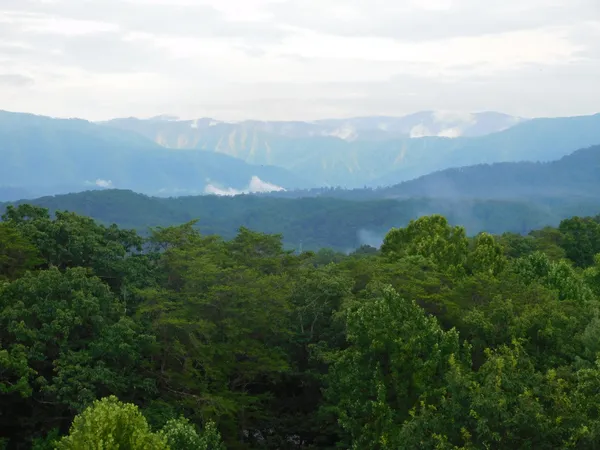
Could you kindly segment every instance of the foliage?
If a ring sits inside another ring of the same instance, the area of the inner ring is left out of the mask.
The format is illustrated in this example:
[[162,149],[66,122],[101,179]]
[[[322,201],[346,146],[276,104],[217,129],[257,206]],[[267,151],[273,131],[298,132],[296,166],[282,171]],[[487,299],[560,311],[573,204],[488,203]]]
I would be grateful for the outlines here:
[[14,227],[7,223],[0,223],[0,281],[4,280],[12,280],[20,277],[28,270],[32,270],[43,261],[39,258],[37,248],[24,236]]
[[466,264],[468,244],[464,227],[451,227],[445,217],[438,215],[434,215],[420,218],[410,222],[407,228],[393,229],[386,235],[381,250],[383,255],[395,260],[408,256],[421,256],[429,259],[433,262],[442,270],[458,274],[462,272]]
[[168,421],[159,434],[164,437],[171,449],[184,450],[225,450],[220,435],[213,422],[208,422],[205,426],[203,431],[199,434],[193,425],[184,417],[179,419],[172,419]]
[[298,254],[285,249],[282,236],[261,233],[242,226],[228,239],[199,233],[196,221],[152,229],[148,236],[63,211],[52,216],[44,208],[24,205],[8,209],[0,226],[0,267],[0,444],[10,449],[95,448],[267,449],[363,449],[596,448],[600,443],[598,408],[600,383],[600,254],[591,255],[600,236],[597,218],[572,218],[559,227],[539,229],[525,236],[482,233],[472,238],[441,215],[426,216],[390,230],[380,251],[368,246],[348,255],[328,249]]
[[[121,227],[135,229],[145,234],[149,227],[167,227],[198,219],[198,226],[205,235],[218,235],[225,239],[234,239],[240,226],[267,234],[282,234],[286,248],[302,251],[330,248],[338,252],[348,253],[365,244],[377,247],[391,228],[407,226],[410,221],[425,215],[440,214],[447,218],[450,224],[463,226],[470,236],[483,231],[494,234],[510,232],[526,235],[531,231],[548,225],[557,226],[561,220],[574,215],[598,214],[600,203],[597,198],[588,199],[558,198],[551,200],[522,197],[494,200],[466,198],[458,199],[384,196],[364,199],[359,197],[334,198],[330,192],[318,197],[294,199],[246,195],[223,197],[206,195],[171,198],[150,197],[125,190],[100,190],[41,198],[30,201],[22,201],[15,204],[20,206],[30,203],[48,209],[51,214],[66,210],[90,217],[105,225],[116,223]],[[0,211],[9,206],[0,204]]]
[[566,256],[574,262],[578,267],[585,267],[593,264],[594,256],[600,252],[600,224],[592,218],[586,218],[575,217],[561,221],[559,226],[559,230],[562,236],[562,245],[565,250]]
[[135,405],[121,403],[114,395],[97,401],[74,419],[69,434],[61,439],[56,446],[57,450],[89,450],[116,449],[124,450],[169,449],[166,439],[161,434],[153,433],[150,429],[144,417]]

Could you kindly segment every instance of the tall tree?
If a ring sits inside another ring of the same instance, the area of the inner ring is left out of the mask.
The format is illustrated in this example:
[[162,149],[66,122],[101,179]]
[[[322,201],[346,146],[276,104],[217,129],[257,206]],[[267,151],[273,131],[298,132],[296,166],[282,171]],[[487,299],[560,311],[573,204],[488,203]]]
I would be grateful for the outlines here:
[[429,258],[445,271],[462,275],[467,260],[468,244],[464,228],[450,226],[446,218],[440,215],[433,215],[419,218],[410,222],[406,228],[395,228],[389,231],[384,240],[381,250],[382,254],[393,260],[397,260],[405,256],[417,255]]
[[346,445],[356,449],[392,449],[403,448],[398,433],[403,422],[410,418],[410,412],[413,407],[442,387],[440,383],[454,358],[462,359],[457,331],[452,330],[447,332],[442,330],[435,319],[427,316],[423,310],[412,301],[403,300],[390,286],[372,290],[371,298],[350,309],[347,314],[347,332],[348,348],[330,355],[333,365],[330,371],[327,396],[338,412],[339,421],[348,438]]

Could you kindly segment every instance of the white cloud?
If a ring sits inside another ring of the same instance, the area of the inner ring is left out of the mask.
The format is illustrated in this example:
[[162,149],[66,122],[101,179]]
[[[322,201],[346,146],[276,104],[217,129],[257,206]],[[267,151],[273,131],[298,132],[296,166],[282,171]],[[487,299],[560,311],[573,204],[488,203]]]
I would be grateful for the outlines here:
[[399,115],[425,109],[499,110],[518,115],[562,115],[595,112],[600,101],[597,75],[600,70],[600,3],[596,0],[505,0],[499,3],[476,0],[326,0],[103,0],[0,0],[0,61],[3,73],[11,75],[0,86],[3,108],[61,116],[81,116],[93,120],[134,115],[146,117],[172,111],[185,118],[212,117],[223,120],[256,119],[316,119],[330,116]]
[[110,188],[114,187],[113,184],[111,180],[98,179],[95,181],[95,185],[99,187],[106,188]]
[[96,181],[90,181],[86,180],[84,184],[90,186],[94,186],[104,188],[113,188],[115,187],[112,182],[111,180],[99,179],[94,180]]
[[418,124],[411,128],[410,133],[410,137],[413,138],[419,138],[423,137],[430,136],[432,135],[431,131],[424,125],[422,124]]
[[208,184],[205,188],[204,193],[221,196],[231,196],[254,193],[263,193],[279,191],[286,191],[283,187],[263,181],[258,176],[253,176],[250,181],[249,185],[245,189],[237,190],[229,187],[227,188],[221,188],[212,184]]
[[452,111],[438,110],[433,112],[433,117],[436,122],[443,123],[452,123],[456,122],[469,123],[473,124],[476,120],[475,116],[471,113],[467,113],[459,111]]
[[444,137],[453,138],[460,137],[463,133],[461,128],[459,127],[455,127],[451,128],[445,129],[439,132],[438,135],[440,137]]

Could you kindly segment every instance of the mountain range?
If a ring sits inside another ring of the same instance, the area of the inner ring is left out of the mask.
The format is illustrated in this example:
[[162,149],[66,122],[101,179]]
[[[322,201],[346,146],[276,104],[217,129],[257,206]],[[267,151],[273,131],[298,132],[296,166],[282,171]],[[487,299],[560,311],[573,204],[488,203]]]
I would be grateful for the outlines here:
[[283,168],[265,165],[251,165],[237,158],[214,152],[201,152],[190,150],[170,151],[134,132],[101,126],[87,121],[76,119],[56,119],[28,114],[0,112],[0,199],[9,200],[80,191],[95,188],[118,187],[160,195],[197,194],[206,193],[207,189],[225,187],[242,191],[247,190],[254,180],[255,188],[267,187],[271,183],[275,189],[281,186],[290,189],[312,186]]
[[[235,124],[207,120],[181,121],[171,117],[159,117],[145,120],[118,119],[100,124],[78,119],[56,119],[28,114],[0,112],[0,200],[11,200],[93,189],[120,188],[151,195],[170,196],[210,193],[224,195],[337,186],[347,188],[391,186],[435,172],[472,165],[519,161],[542,162],[556,160],[579,149],[600,143],[600,115],[526,120],[495,113],[453,116],[447,113],[420,113],[402,118],[383,118],[379,117],[302,122],[243,122]],[[448,134],[444,130],[461,127],[460,137],[420,136],[414,127],[429,128],[425,134]],[[356,137],[336,136],[332,130],[350,126],[356,133]]]
[[[259,121],[251,120],[236,122],[228,122],[207,118],[188,120],[180,120],[176,117],[168,115],[157,116],[149,119],[127,118],[115,119],[99,123],[106,125],[136,132],[167,148],[181,149],[188,148],[205,148],[206,135],[250,137],[263,133],[290,138],[335,137],[349,142],[357,140],[381,140],[408,137],[415,138],[434,136],[450,138],[480,136],[507,129],[528,119],[495,112],[465,113],[446,111],[424,111],[400,117],[378,116],[320,120],[308,122],[296,121]],[[226,150],[227,142],[222,142],[222,149]]]
[[404,199],[418,197],[459,200],[481,199],[524,200],[538,200],[551,198],[598,199],[600,190],[600,144],[587,148],[578,150],[557,160],[548,162],[519,162],[484,164],[442,170],[408,181],[391,186],[381,188],[351,189],[353,190],[324,188],[284,192],[274,192],[262,195],[273,197],[299,198],[310,197],[328,197],[355,200],[394,199]]
[[[384,125],[380,118],[351,119],[344,121],[320,121],[315,124],[296,122],[243,122],[235,124],[218,122],[207,119],[198,121],[119,119],[103,124],[128,131],[134,131],[169,148],[192,149],[230,155],[251,164],[263,164],[281,167],[317,186],[338,186],[348,188],[367,186],[388,186],[446,168],[485,163],[515,161],[551,161],[580,148],[600,143],[600,115],[575,117],[524,120],[490,113],[475,117],[478,123],[487,123],[487,127],[478,128],[479,132],[502,129],[490,134],[454,138],[434,136],[412,137],[402,134],[416,126],[417,120],[420,116],[433,120],[435,113],[422,113],[397,120],[396,133],[373,135],[369,133]],[[359,138],[348,139],[332,132],[334,126],[348,126],[355,123],[353,130],[369,130]]]

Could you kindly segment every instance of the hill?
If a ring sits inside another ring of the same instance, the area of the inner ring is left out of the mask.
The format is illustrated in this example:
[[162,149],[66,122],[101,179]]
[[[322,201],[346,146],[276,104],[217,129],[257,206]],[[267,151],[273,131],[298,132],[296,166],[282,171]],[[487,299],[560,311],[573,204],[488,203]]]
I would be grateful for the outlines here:
[[600,190],[600,146],[594,146],[585,149],[581,149],[558,160],[544,163],[536,162],[522,162],[483,164],[439,171],[416,179],[385,188],[344,190],[338,189],[317,189],[267,194],[271,196],[291,198],[323,196],[356,200],[422,197],[464,199],[505,199],[537,200],[541,198],[584,199],[596,199]]
[[349,188],[368,186],[389,186],[444,169],[484,163],[526,161],[552,161],[583,147],[600,144],[600,114],[589,116],[527,120],[505,130],[482,136],[449,138],[440,132],[441,136],[412,138],[401,133],[378,134],[374,130],[378,125],[385,129],[386,124],[371,118],[373,130],[355,136],[356,126],[332,122],[328,126],[338,125],[342,127],[333,133],[329,128],[322,129],[323,125],[320,121],[315,125],[299,122],[290,123],[246,122],[235,124],[206,120],[188,121],[123,119],[107,122],[108,126],[138,132],[167,147],[188,148],[233,156],[252,164],[267,164],[284,168],[318,186],[338,186]]
[[307,186],[305,182],[282,168],[267,166],[253,166],[243,161],[223,154],[192,151],[169,151],[134,132],[105,127],[79,119],[56,119],[28,114],[0,112],[0,193],[3,199],[14,199],[16,195],[35,196],[84,190],[93,187],[120,187],[153,194],[202,193],[209,184],[245,190],[254,176],[265,182],[288,188]]
[[522,162],[518,163],[499,163],[488,165],[480,165],[442,171],[409,181],[393,187],[381,190],[381,196],[385,198],[398,197],[409,197],[415,195],[433,196],[437,197],[495,199],[555,197],[582,197],[597,198],[600,191],[600,146],[595,146],[579,150],[556,161],[541,163]]
[[282,199],[247,195],[232,197],[202,196],[171,198],[156,198],[121,190],[104,190],[41,198],[25,202],[45,207],[52,211],[67,210],[92,217],[106,224],[112,223],[144,231],[151,226],[166,226],[198,219],[200,230],[205,234],[217,234],[227,238],[233,238],[240,225],[261,232],[282,234],[284,241],[289,248],[315,249],[325,247],[348,251],[364,244],[378,246],[384,234],[392,227],[404,226],[412,219],[435,213],[446,215],[451,223],[463,225],[471,235],[486,230],[492,233],[512,232],[523,233],[548,225],[557,225],[561,219],[575,215],[596,215],[600,210],[600,200],[573,201],[549,200],[542,202],[478,200],[462,201],[427,199],[353,201],[331,198]]

